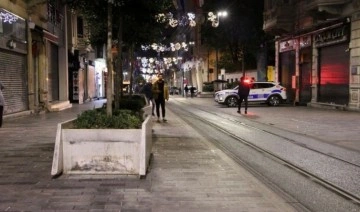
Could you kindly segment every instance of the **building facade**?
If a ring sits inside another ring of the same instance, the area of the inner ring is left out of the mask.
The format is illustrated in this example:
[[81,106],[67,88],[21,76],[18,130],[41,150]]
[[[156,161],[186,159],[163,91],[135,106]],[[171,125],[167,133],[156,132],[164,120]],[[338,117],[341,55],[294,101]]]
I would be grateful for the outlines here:
[[276,80],[282,83],[287,89],[289,101],[295,104],[318,106],[324,106],[352,110],[360,110],[360,44],[359,40],[360,34],[360,1],[356,0],[315,0],[311,1],[305,0],[265,0],[264,23],[264,30],[276,37],[276,55],[275,74]]
[[68,96],[67,49],[67,45],[66,26],[67,22],[66,15],[66,6],[59,1],[35,1],[5,0],[0,2],[0,63],[3,64],[0,69],[0,79],[3,83],[5,87],[4,93],[5,97],[5,115],[26,112],[34,112],[46,110],[52,111],[71,107]]
[[94,50],[88,42],[88,27],[80,15],[66,6],[62,0],[50,0],[46,1],[34,0],[29,1],[15,0],[2,0],[0,4],[0,79],[4,85],[5,106],[4,115],[10,115],[20,113],[28,113],[44,111],[57,111],[69,108],[75,103],[81,103],[90,99],[105,97],[105,82],[107,70],[104,59],[105,47],[99,47]]

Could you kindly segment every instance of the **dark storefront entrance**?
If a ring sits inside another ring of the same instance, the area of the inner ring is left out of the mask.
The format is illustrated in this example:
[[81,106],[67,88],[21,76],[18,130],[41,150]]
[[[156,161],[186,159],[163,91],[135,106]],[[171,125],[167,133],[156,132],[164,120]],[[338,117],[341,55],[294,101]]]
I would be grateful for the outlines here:
[[50,53],[48,63],[49,61],[48,80],[48,98],[49,102],[55,101],[59,100],[59,71],[58,60],[59,62],[58,55],[58,47],[54,44],[50,42]]
[[295,91],[292,87],[292,78],[295,74],[295,51],[289,51],[281,53],[280,58],[280,64],[279,79],[282,86],[286,87],[287,95],[287,102],[292,103],[294,102],[295,98]]
[[330,46],[319,49],[320,61],[320,67],[319,80],[318,101],[325,103],[344,104],[348,104],[349,98],[349,52],[345,50],[348,48],[348,44],[345,43],[340,45]]
[[350,62],[349,41],[350,33],[349,31],[350,25],[344,25],[339,27],[327,30],[319,34],[315,35],[314,39],[315,41],[315,45],[318,49],[319,55],[319,59],[318,88],[318,102],[325,103],[334,104],[347,105],[349,101],[349,66]]
[[300,50],[300,58],[299,67],[300,71],[299,76],[299,104],[301,105],[305,105],[311,101],[311,65],[312,67],[311,59],[312,61],[311,47],[309,47]]

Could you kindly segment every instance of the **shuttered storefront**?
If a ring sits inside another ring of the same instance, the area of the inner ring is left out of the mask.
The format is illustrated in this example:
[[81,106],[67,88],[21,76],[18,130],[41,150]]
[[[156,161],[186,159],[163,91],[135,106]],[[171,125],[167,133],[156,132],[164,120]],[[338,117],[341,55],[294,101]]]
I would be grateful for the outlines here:
[[23,111],[28,110],[28,97],[27,88],[26,65],[26,56],[22,54],[18,54],[13,52],[9,52],[4,50],[0,50],[0,80],[3,84],[5,88],[3,92],[5,100],[5,107],[4,113],[9,114]]
[[349,103],[349,62],[350,54],[347,50],[349,43],[344,43],[342,44],[335,45],[324,47],[319,49],[320,63],[319,84],[318,97],[318,101],[324,103],[331,103],[344,105]]

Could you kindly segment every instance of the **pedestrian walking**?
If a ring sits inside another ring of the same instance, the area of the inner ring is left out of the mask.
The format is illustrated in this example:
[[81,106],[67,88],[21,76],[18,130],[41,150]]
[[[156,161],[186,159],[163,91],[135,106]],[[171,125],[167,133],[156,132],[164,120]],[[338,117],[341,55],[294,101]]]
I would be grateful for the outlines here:
[[151,103],[152,107],[152,116],[155,116],[154,112],[155,106],[155,102],[153,97],[152,88],[152,82],[150,78],[141,89],[140,92],[141,93],[145,95],[149,103]]
[[191,98],[193,98],[195,93],[195,87],[191,86],[190,88]]
[[245,114],[247,114],[248,102],[248,98],[250,90],[250,84],[247,82],[246,82],[244,77],[241,77],[238,89],[238,97],[239,95],[238,102],[238,110],[237,112],[241,114],[241,105],[244,100],[245,106]]
[[153,93],[153,97],[155,101],[156,109],[156,113],[158,120],[156,121],[160,122],[160,106],[161,108],[161,113],[163,122],[165,122],[167,121],[165,117],[165,100],[168,100],[169,98],[169,90],[167,82],[164,81],[162,72],[159,74],[158,75],[158,80],[153,84],[152,89]]
[[184,90],[185,94],[185,96],[186,98],[189,90],[189,89],[186,83]]
[[3,117],[5,103],[4,94],[3,96],[3,91],[4,87],[2,83],[0,81],[0,128],[2,127]]

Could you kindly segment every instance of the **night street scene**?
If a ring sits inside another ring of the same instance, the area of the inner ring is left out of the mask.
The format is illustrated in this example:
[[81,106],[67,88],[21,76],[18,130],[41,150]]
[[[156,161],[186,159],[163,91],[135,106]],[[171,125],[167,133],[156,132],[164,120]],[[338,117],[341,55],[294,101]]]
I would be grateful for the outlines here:
[[360,212],[360,0],[350,0],[160,0],[0,0],[0,212],[261,212]]

